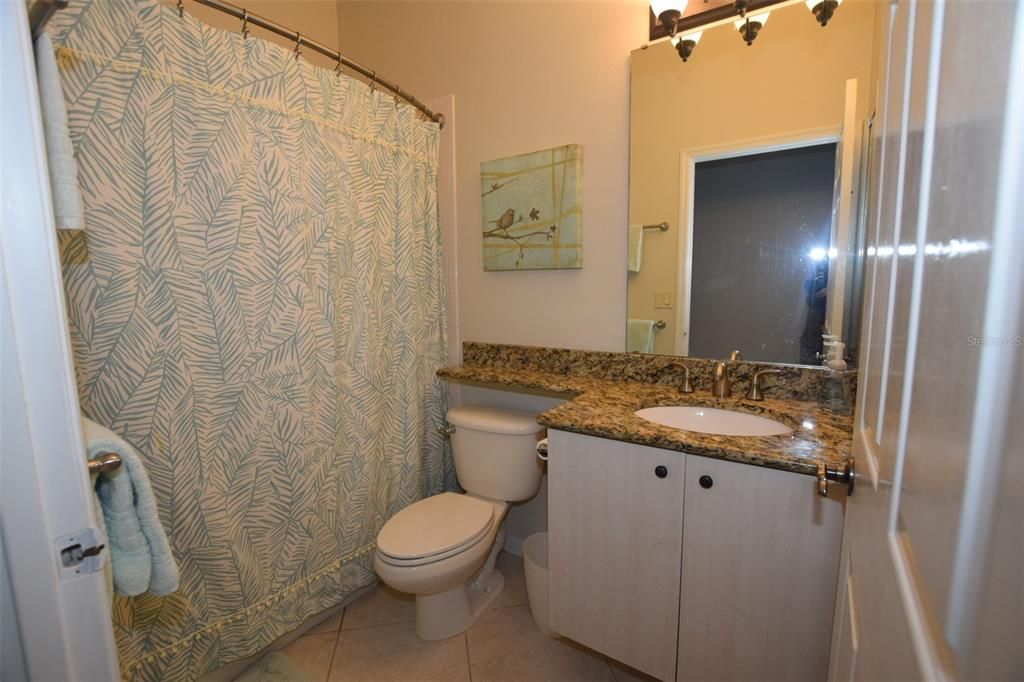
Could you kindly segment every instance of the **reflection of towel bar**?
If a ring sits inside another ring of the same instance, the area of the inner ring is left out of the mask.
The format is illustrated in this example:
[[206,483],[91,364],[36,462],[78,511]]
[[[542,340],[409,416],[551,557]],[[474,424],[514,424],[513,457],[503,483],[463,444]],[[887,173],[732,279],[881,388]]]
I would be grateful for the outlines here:
[[115,453],[109,452],[105,452],[95,458],[88,460],[88,474],[109,473],[118,470],[122,464],[120,456]]
[[653,326],[655,330],[662,330],[666,328],[666,324],[663,320],[659,320],[655,322]]
[[643,230],[653,229],[657,229],[663,232],[668,231],[669,227],[667,222],[663,222],[656,224],[648,224],[642,225]]

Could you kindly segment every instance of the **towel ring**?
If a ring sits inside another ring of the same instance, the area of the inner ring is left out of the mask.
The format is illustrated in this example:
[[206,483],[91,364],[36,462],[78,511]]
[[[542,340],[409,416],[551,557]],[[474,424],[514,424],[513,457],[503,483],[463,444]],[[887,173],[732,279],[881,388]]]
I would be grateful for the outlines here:
[[89,474],[110,473],[120,469],[122,461],[118,454],[110,452],[105,452],[87,462]]

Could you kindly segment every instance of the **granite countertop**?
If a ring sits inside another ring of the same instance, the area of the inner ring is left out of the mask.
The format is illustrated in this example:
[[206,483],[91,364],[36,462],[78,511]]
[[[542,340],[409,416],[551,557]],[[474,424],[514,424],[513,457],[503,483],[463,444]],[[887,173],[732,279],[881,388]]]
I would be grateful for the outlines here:
[[[566,395],[568,401],[538,415],[538,423],[550,428],[674,450],[710,457],[816,476],[818,462],[841,471],[850,452],[852,440],[852,417],[821,409],[816,402],[766,398],[762,401],[748,401],[734,388],[734,398],[716,399],[704,388],[689,394],[681,393],[671,384],[619,381],[540,370],[464,364],[439,370],[436,374],[448,380],[487,384]],[[773,436],[726,436],[687,431],[659,425],[636,416],[635,410],[662,405],[693,405],[725,409],[766,416],[793,428],[791,433]]]

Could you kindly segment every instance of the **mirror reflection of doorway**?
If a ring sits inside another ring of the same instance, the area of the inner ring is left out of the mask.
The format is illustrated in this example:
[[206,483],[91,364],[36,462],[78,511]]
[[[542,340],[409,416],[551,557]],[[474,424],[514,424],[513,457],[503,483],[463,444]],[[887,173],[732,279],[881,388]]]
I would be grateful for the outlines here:
[[816,354],[822,350],[822,333],[825,326],[836,169],[836,143],[826,143],[695,163],[690,256],[689,355],[710,358],[728,357],[731,350],[741,348],[745,359],[802,364],[821,364]]

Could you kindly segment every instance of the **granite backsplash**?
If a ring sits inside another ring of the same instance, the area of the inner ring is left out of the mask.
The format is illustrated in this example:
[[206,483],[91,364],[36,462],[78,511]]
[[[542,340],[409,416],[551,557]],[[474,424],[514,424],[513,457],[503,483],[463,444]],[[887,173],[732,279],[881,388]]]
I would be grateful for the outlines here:
[[[676,385],[683,379],[679,364],[689,367],[695,391],[707,393],[710,389],[713,366],[719,360],[699,358],[583,350],[474,342],[464,342],[462,363],[467,365],[505,369],[528,370],[605,380]],[[744,396],[754,372],[763,369],[779,369],[783,373],[763,376],[761,382],[766,397],[784,400],[815,401],[827,372],[827,368],[746,361],[730,362],[730,374],[733,384],[733,395]],[[847,370],[852,396],[856,395],[857,370]]]

